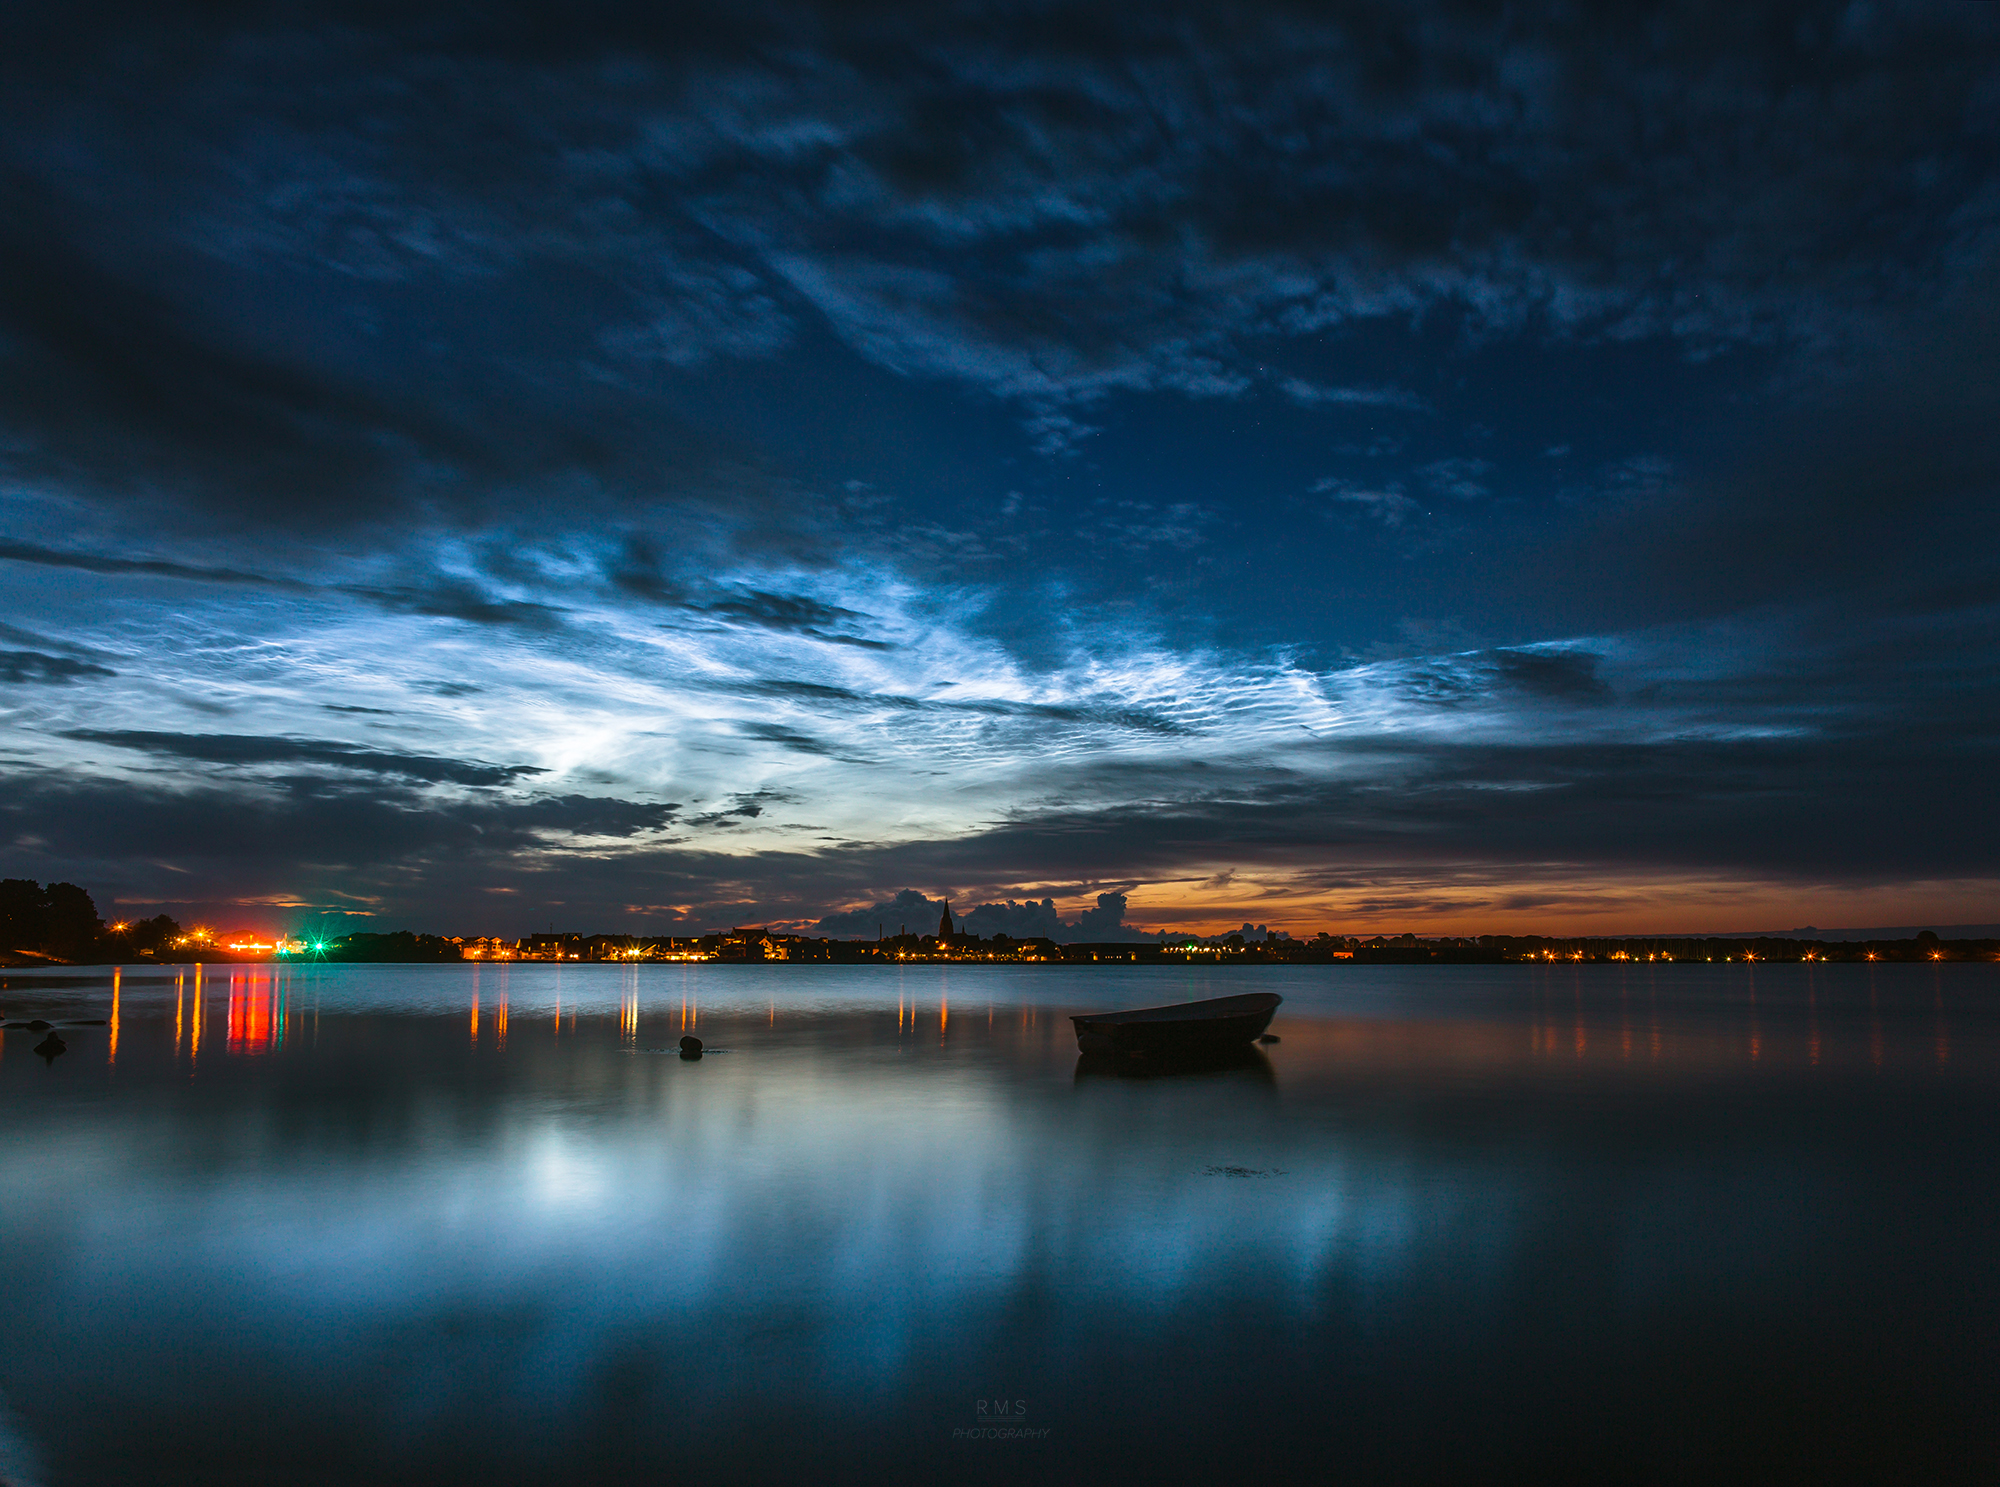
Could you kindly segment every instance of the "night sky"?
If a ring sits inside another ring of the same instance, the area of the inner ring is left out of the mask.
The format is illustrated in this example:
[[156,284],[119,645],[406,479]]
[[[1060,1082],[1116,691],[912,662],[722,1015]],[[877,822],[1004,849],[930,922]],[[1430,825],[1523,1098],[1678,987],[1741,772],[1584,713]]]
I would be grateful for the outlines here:
[[2000,530],[2000,5],[1681,8],[1231,5],[402,5],[9,7],[0,47],[0,875],[82,882],[104,908],[267,928],[322,922],[467,934],[560,930],[680,933],[769,920],[856,934],[947,893],[977,928],[1104,938],[1126,929],[1712,931],[1999,920]]

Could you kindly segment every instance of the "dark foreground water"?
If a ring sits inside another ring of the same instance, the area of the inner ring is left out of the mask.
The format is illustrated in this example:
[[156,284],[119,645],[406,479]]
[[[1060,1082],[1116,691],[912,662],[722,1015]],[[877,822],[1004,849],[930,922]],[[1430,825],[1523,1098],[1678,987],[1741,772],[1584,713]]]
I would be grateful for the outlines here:
[[[1400,1480],[1991,1481],[2000,1465],[2000,967],[1115,968],[351,967],[5,974],[8,1017],[95,1018],[49,1063],[20,1029],[0,1041],[0,1478],[54,1484]],[[1141,1080],[1080,1069],[1065,1012],[1252,990],[1282,991],[1278,1045],[1230,1070]],[[687,1063],[670,1051],[685,1028],[726,1051]]]

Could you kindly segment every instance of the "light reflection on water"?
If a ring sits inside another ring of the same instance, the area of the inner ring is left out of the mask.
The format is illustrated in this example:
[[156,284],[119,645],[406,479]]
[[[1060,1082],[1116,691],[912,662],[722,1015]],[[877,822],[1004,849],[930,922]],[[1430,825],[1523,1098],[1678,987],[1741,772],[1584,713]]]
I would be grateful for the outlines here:
[[[14,1288],[0,1386],[58,1481],[618,1481],[641,1475],[1068,1479],[1319,1470],[1458,1481],[1568,1459],[1616,1476],[1691,1477],[1763,1461],[1828,1480],[1884,1459],[1943,1475],[1994,1462],[1985,1400],[1996,1375],[1996,967],[933,968],[223,966],[5,975],[8,1018],[108,1018],[48,1063],[23,1032],[0,1033],[0,1244]],[[1066,1013],[1251,989],[1281,990],[1280,1044],[1214,1072],[1152,1079],[1078,1063]],[[978,1400],[1025,1400],[1038,1439],[966,1439]],[[674,1055],[688,1030],[719,1051],[694,1063]]]

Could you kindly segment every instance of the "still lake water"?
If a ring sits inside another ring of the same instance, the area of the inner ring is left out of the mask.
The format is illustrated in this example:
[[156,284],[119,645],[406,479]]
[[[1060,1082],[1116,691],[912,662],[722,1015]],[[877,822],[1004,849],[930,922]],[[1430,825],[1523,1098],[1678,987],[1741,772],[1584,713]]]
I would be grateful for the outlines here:
[[[6,1016],[113,1020],[63,1031],[67,1053],[37,1058],[38,1032],[0,1034],[0,1479],[55,1484],[1272,1480],[1465,1482],[1589,1474],[1602,1481],[1991,1481],[2000,1466],[2000,965],[1154,968],[515,965],[165,969],[3,973]],[[1079,1065],[1066,1013],[1256,990],[1281,991],[1276,1044],[1239,1069],[1155,1078],[1102,1077]],[[674,1048],[684,1030],[725,1051],[685,1063]]]

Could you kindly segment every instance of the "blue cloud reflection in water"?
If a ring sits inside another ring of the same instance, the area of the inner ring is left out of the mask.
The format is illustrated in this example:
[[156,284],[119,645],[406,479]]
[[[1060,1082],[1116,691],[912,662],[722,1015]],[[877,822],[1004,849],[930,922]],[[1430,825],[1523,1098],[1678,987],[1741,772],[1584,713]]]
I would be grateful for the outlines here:
[[[964,1478],[1302,1468],[1333,1450],[1354,1468],[1447,1480],[1564,1455],[1605,1469],[1672,1474],[1787,1452],[1834,1475],[1877,1458],[1969,1465],[1991,1448],[1974,1401],[1993,1380],[1996,1041],[1991,968],[1365,968],[1254,973],[1287,996],[1277,1046],[1248,1067],[1184,1079],[1099,1076],[1077,1064],[1066,1011],[1211,994],[1242,984],[1223,972],[521,967],[148,968],[119,977],[116,1062],[107,1029],[66,1029],[71,1052],[46,1065],[17,1030],[0,1045],[0,1239],[17,1285],[0,1382],[55,1481],[620,1480],[622,1473]],[[9,1016],[104,1016],[112,974],[8,975]],[[1040,1440],[954,1439],[991,1398],[1025,1399]],[[684,1028],[723,1052],[690,1065],[672,1054]]]

